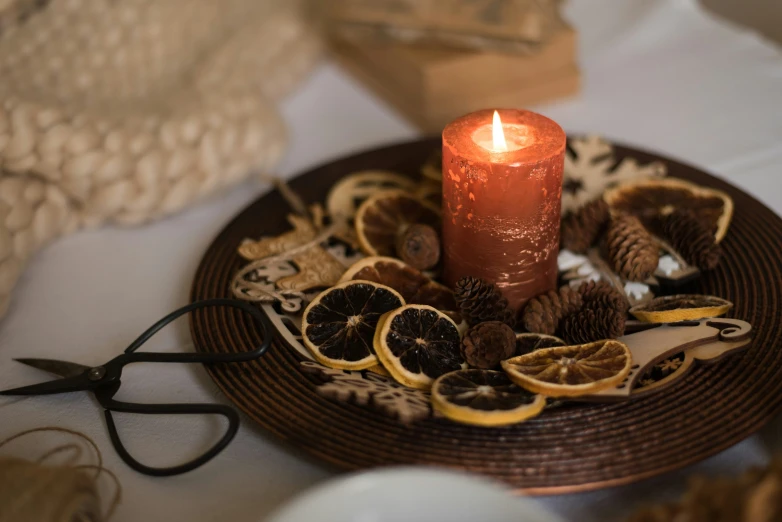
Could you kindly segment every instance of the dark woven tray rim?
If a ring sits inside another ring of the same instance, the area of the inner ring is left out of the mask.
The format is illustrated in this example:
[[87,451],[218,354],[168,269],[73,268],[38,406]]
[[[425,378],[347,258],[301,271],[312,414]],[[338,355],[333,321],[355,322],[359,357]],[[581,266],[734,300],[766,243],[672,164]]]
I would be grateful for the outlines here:
[[[580,477],[576,482],[553,484],[513,484],[519,477],[518,473],[509,477],[505,475],[496,477],[507,481],[514,485],[521,491],[534,494],[555,494],[589,490],[625,484],[671,471],[696,462],[725,450],[758,430],[782,409],[782,395],[777,385],[776,393],[769,393],[751,407],[742,409],[736,421],[743,419],[740,432],[707,447],[700,440],[686,440],[689,429],[683,432],[684,440],[674,445],[681,448],[675,460],[669,464],[655,466],[649,463],[649,456],[643,460],[644,465],[633,471],[627,469],[615,476],[609,478],[587,477],[606,467],[611,468],[611,463],[599,455],[591,459],[582,459],[580,464],[587,464],[586,469],[578,467],[560,471],[571,478],[575,476]],[[244,371],[238,372],[234,369],[213,367],[208,369],[212,377],[224,393],[238,404],[242,410],[289,446],[296,449],[298,454],[303,450],[316,459],[327,462],[341,469],[357,469],[362,467],[387,464],[389,462],[355,461],[343,452],[336,456],[334,447],[313,447],[292,436],[289,429],[284,430],[279,428],[278,422],[285,424],[285,418],[268,409],[268,405],[258,404],[257,398],[236,396],[233,389],[220,379],[225,378],[244,385],[242,377],[252,376],[255,381],[264,374],[263,365],[257,361],[251,365],[256,373]],[[677,160],[662,158],[650,152],[617,145],[618,155],[631,155],[643,163],[661,158],[670,165],[673,175],[678,171],[684,171],[696,178],[694,181],[723,190],[732,195],[737,202],[748,199],[750,209],[737,205],[735,220],[749,214],[769,220],[768,227],[759,227],[760,231],[767,233],[774,228],[782,230],[782,220],[764,205],[731,185]],[[432,139],[401,143],[367,151],[329,163],[300,175],[291,183],[294,188],[304,190],[307,184],[304,178],[315,173],[328,175],[345,162],[360,164],[379,154],[389,156],[395,151],[401,151],[412,149],[435,148],[438,143],[437,137]],[[205,262],[226,246],[219,246],[222,239],[258,201],[274,198],[274,193],[265,195],[242,211],[225,227],[208,248],[194,279],[191,299],[203,298],[224,291],[217,287],[211,288],[211,292],[203,293],[210,288],[208,284],[199,289],[198,283],[205,280],[207,275]],[[344,405],[318,396],[309,392],[315,397],[309,397],[306,393],[300,397],[302,404],[313,401],[326,409],[347,415]],[[579,424],[588,424],[591,420],[583,421],[583,413],[575,413],[571,409],[561,412],[554,411],[546,414],[547,419],[556,422],[566,418]],[[198,319],[204,319],[199,314],[191,318],[191,328],[197,349],[203,349],[204,324]],[[705,377],[717,377],[725,373],[709,368],[697,367],[683,380],[687,383]],[[291,366],[298,366],[299,356],[276,340],[275,348],[279,350],[282,361]],[[770,373],[773,366],[766,360],[779,350],[769,344],[768,348],[761,350],[763,356],[760,365],[763,373]],[[491,472],[495,465],[479,459],[467,466],[457,466],[480,472]],[[773,337],[774,344],[779,345],[779,326],[774,324],[761,332],[764,342]],[[436,424],[432,427],[438,431],[450,432],[454,430],[458,433],[462,428],[447,421],[425,421]],[[247,334],[247,330],[234,322],[234,318],[223,315],[221,319],[224,325],[232,325],[231,331],[235,333],[243,330]],[[633,410],[642,406],[645,401],[653,400],[653,396],[647,399],[640,399],[626,406]],[[389,420],[383,417],[376,419],[364,419],[364,423],[385,425]],[[258,339],[245,334],[242,342],[239,338],[233,340],[240,343],[250,343]],[[777,259],[782,258],[780,245],[773,245],[773,238],[768,249],[777,249]],[[755,385],[749,388],[756,388],[768,382],[767,378],[754,381]],[[288,386],[283,386],[278,390],[288,395],[295,391]],[[280,384],[266,380],[262,386],[278,388]],[[680,396],[679,400],[696,399],[691,391],[684,396]],[[715,279],[715,284],[728,282],[727,274],[721,274],[723,280]],[[778,297],[779,287],[772,284],[771,288],[776,291],[771,297]],[[777,363],[776,371],[782,376],[782,363]],[[774,275],[773,266],[765,264],[769,274]],[[207,278],[216,284],[219,278]],[[782,281],[778,266],[776,276]],[[720,416],[719,420],[723,425],[725,420],[724,416]],[[280,362],[268,360],[269,365]],[[438,465],[450,465],[446,462],[439,462]],[[627,421],[636,427],[638,423]],[[236,257],[234,252],[230,250],[230,255]],[[775,299],[773,304],[778,304],[779,299]],[[595,462],[604,464],[596,467]],[[738,318],[750,320],[747,316]],[[434,455],[442,452],[440,448]],[[675,409],[671,400],[672,405],[669,409]],[[355,407],[365,412],[364,408]],[[692,453],[693,445],[696,450]],[[318,411],[322,414],[323,408]],[[739,302],[737,309],[741,307]]]

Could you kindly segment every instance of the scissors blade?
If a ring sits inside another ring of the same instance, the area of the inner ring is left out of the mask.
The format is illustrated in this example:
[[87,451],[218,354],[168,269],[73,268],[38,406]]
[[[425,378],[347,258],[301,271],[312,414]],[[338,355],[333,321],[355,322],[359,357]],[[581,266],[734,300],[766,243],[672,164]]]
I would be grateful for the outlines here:
[[82,374],[77,376],[64,378],[38,384],[0,391],[0,395],[43,395],[63,393],[87,390],[91,389],[91,382]]
[[75,363],[50,359],[34,358],[20,358],[15,360],[23,364],[63,377],[71,377],[79,375],[90,369],[90,367]]

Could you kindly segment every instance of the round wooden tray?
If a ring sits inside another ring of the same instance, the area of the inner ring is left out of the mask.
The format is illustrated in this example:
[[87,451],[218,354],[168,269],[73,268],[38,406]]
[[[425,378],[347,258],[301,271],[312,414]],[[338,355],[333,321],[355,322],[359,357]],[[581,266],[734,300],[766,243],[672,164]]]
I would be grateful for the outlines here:
[[[757,431],[782,407],[782,349],[779,320],[782,310],[782,220],[762,204],[740,190],[693,167],[633,149],[616,146],[617,160],[630,155],[642,162],[664,159],[671,175],[720,189],[733,196],[736,208],[730,232],[723,243],[725,257],[718,269],[698,279],[692,291],[724,297],[736,303],[731,316],[750,322],[756,334],[751,348],[710,366],[699,366],[667,391],[622,403],[572,406],[548,411],[527,423],[503,428],[470,427],[434,417],[407,425],[366,406],[324,398],[315,391],[318,382],[301,370],[301,355],[279,342],[257,362],[208,367],[208,371],[225,394],[255,422],[298,450],[342,469],[409,464],[453,467],[487,475],[528,493],[545,494],[581,491],[628,483],[686,466],[724,450]],[[289,209],[277,191],[259,198],[227,225],[207,250],[193,281],[192,300],[230,296],[231,277],[244,264],[236,252],[242,239],[282,233],[290,228],[286,220]],[[295,178],[290,186],[308,202],[323,201],[330,186],[345,174],[362,169],[389,169],[417,176],[420,166],[439,144],[439,139],[429,139],[370,151],[325,165]],[[253,323],[234,310],[206,309],[192,315],[191,330],[197,350],[247,351],[260,337]]]

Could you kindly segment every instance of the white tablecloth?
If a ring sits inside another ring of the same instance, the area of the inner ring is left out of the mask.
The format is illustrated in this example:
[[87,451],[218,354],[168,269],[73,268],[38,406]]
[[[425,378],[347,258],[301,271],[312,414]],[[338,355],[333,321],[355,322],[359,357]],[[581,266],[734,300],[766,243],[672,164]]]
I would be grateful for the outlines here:
[[[584,75],[583,91],[577,98],[535,108],[558,121],[568,132],[592,132],[693,163],[740,186],[778,212],[782,212],[782,190],[779,179],[782,162],[782,52],[756,35],[706,15],[693,0],[572,0],[566,13],[580,31],[580,60]],[[13,357],[33,356],[63,358],[88,364],[104,362],[122,350],[142,329],[167,312],[187,302],[191,280],[203,251],[228,219],[269,187],[250,182],[201,206],[156,224],[138,229],[100,229],[59,240],[36,257],[19,284],[11,310],[0,324],[0,388],[37,382],[45,376],[12,361]],[[0,439],[26,428],[55,425],[81,430],[95,439],[104,450],[107,465],[117,473],[124,487],[124,499],[115,521],[159,520],[255,522],[293,495],[331,476],[329,471],[279,447],[247,421],[232,444],[217,459],[197,471],[174,478],[152,479],[131,471],[113,453],[97,405],[83,393],[11,401],[0,397]],[[288,176],[328,160],[366,148],[416,137],[416,131],[381,101],[331,63],[324,63],[301,89],[284,103],[283,110],[291,128],[292,146],[279,172]],[[782,419],[778,419],[759,434],[696,466],[630,486],[591,493],[545,498],[543,504],[573,521],[621,520],[637,503],[671,498],[681,492],[687,476],[694,472],[735,473],[750,465],[766,462],[770,453],[782,447]],[[122,417],[119,424],[125,442],[147,464],[173,463],[204,448],[222,425],[191,419]],[[222,400],[202,368],[148,364],[127,368],[119,398],[137,401],[177,402]],[[162,334],[150,348],[174,350],[189,342],[184,322]],[[28,443],[13,446],[18,455],[35,456],[37,448]]]

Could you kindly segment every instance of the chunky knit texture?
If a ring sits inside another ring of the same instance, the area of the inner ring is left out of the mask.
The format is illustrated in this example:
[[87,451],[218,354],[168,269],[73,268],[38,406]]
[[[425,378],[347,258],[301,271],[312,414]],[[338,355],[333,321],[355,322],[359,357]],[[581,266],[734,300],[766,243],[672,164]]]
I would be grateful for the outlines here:
[[174,213],[256,172],[267,171],[277,162],[287,141],[274,101],[288,92],[314,64],[322,44],[293,2],[242,0],[168,0],[160,3],[147,0],[64,0],[53,2],[14,0],[0,4],[0,243],[0,317],[9,305],[11,290],[30,256],[53,238],[84,228],[110,222],[132,226]]

